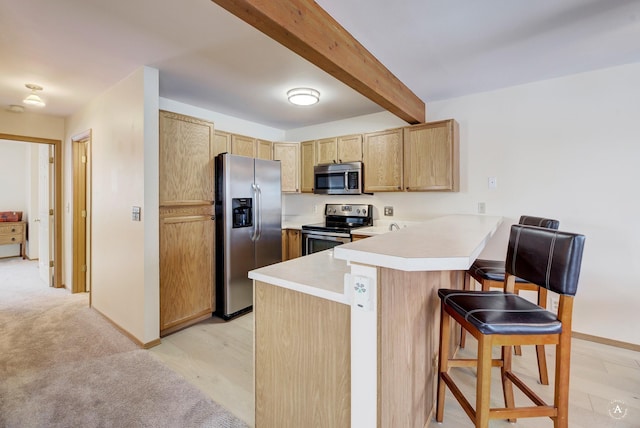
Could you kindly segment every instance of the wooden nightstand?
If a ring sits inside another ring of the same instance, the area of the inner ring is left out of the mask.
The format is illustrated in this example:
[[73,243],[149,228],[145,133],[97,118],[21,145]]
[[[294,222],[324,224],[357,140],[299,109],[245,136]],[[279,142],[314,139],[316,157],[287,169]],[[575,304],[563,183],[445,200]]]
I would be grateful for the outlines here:
[[26,222],[22,221],[18,222],[0,222],[0,245],[20,244],[20,254],[24,260],[26,257],[26,231],[27,227]]

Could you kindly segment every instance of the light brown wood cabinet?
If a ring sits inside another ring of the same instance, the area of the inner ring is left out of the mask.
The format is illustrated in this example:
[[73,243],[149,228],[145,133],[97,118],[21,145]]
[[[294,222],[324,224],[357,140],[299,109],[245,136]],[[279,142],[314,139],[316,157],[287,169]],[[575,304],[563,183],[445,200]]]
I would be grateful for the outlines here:
[[299,191],[299,145],[296,143],[273,143],[273,159],[281,161],[281,180],[282,192],[295,193]]
[[406,191],[459,191],[459,148],[458,125],[456,121],[454,119],[416,125],[404,128],[403,144],[404,148],[404,185]]
[[353,162],[362,161],[363,157],[363,138],[362,134],[353,134],[355,135],[341,136],[337,138],[337,160],[339,163],[348,162]]
[[300,143],[300,177],[301,175],[300,184],[300,191],[303,193],[313,193],[314,181],[315,150],[315,141],[305,141]]
[[214,157],[222,153],[231,153],[231,134],[223,131],[214,130],[214,146],[213,153]]
[[399,128],[372,133],[364,134],[363,149],[364,175],[364,185],[366,193],[402,191],[403,187],[403,128]]
[[293,259],[302,256],[302,248],[301,231],[296,229],[282,229],[282,261]]
[[355,135],[341,136],[316,140],[316,165],[332,163],[338,163],[362,161],[363,156],[362,151],[362,134],[353,134]]
[[264,140],[258,139],[256,141],[256,158],[260,159],[269,160],[273,160],[273,142]]
[[159,161],[160,219],[160,334],[162,336],[212,316],[214,306],[214,204],[214,128],[211,122],[161,110],[160,115],[160,157]]
[[0,245],[9,245],[20,244],[20,256],[24,259],[26,259],[26,228],[27,230],[26,222],[22,221],[18,221],[14,222],[8,222],[0,223]]
[[316,155],[315,164],[318,165],[333,163],[337,162],[337,137],[330,137],[332,138],[327,138],[316,140]]
[[231,153],[237,155],[251,157],[255,158],[256,154],[256,142],[255,138],[250,137],[236,134],[231,134]]

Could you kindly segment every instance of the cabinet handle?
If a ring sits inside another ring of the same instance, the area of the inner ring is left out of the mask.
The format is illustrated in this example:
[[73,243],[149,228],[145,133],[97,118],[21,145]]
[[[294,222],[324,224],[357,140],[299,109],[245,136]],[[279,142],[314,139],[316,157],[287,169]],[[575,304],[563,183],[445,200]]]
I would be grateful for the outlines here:
[[211,220],[215,220],[215,216],[211,216]]
[[12,237],[11,240],[14,241],[17,239],[14,237]]
[[11,230],[12,234],[14,232],[16,232],[16,230],[17,229],[13,228]]

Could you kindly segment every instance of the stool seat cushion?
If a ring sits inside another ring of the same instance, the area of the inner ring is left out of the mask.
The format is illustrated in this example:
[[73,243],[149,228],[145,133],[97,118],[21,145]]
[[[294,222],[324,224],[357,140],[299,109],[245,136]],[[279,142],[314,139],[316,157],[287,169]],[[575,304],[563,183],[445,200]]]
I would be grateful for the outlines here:
[[513,334],[522,335],[545,334],[559,334],[562,330],[562,325],[555,314],[544,309],[517,295],[500,291],[466,291],[446,289],[439,289],[438,294],[444,304],[450,307],[478,329],[482,334]]
[[[503,282],[505,278],[505,265],[504,261],[480,259],[476,259],[469,269],[472,276],[494,281]],[[527,283],[527,281],[520,278],[516,277],[516,282],[521,283]]]

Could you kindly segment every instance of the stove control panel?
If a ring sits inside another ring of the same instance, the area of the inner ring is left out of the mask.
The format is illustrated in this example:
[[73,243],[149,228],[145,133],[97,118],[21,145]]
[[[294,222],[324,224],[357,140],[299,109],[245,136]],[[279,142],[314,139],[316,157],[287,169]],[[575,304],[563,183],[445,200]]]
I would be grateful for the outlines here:
[[325,209],[325,215],[328,216],[358,217],[363,217],[368,218],[372,216],[372,205],[362,204],[326,204]]

